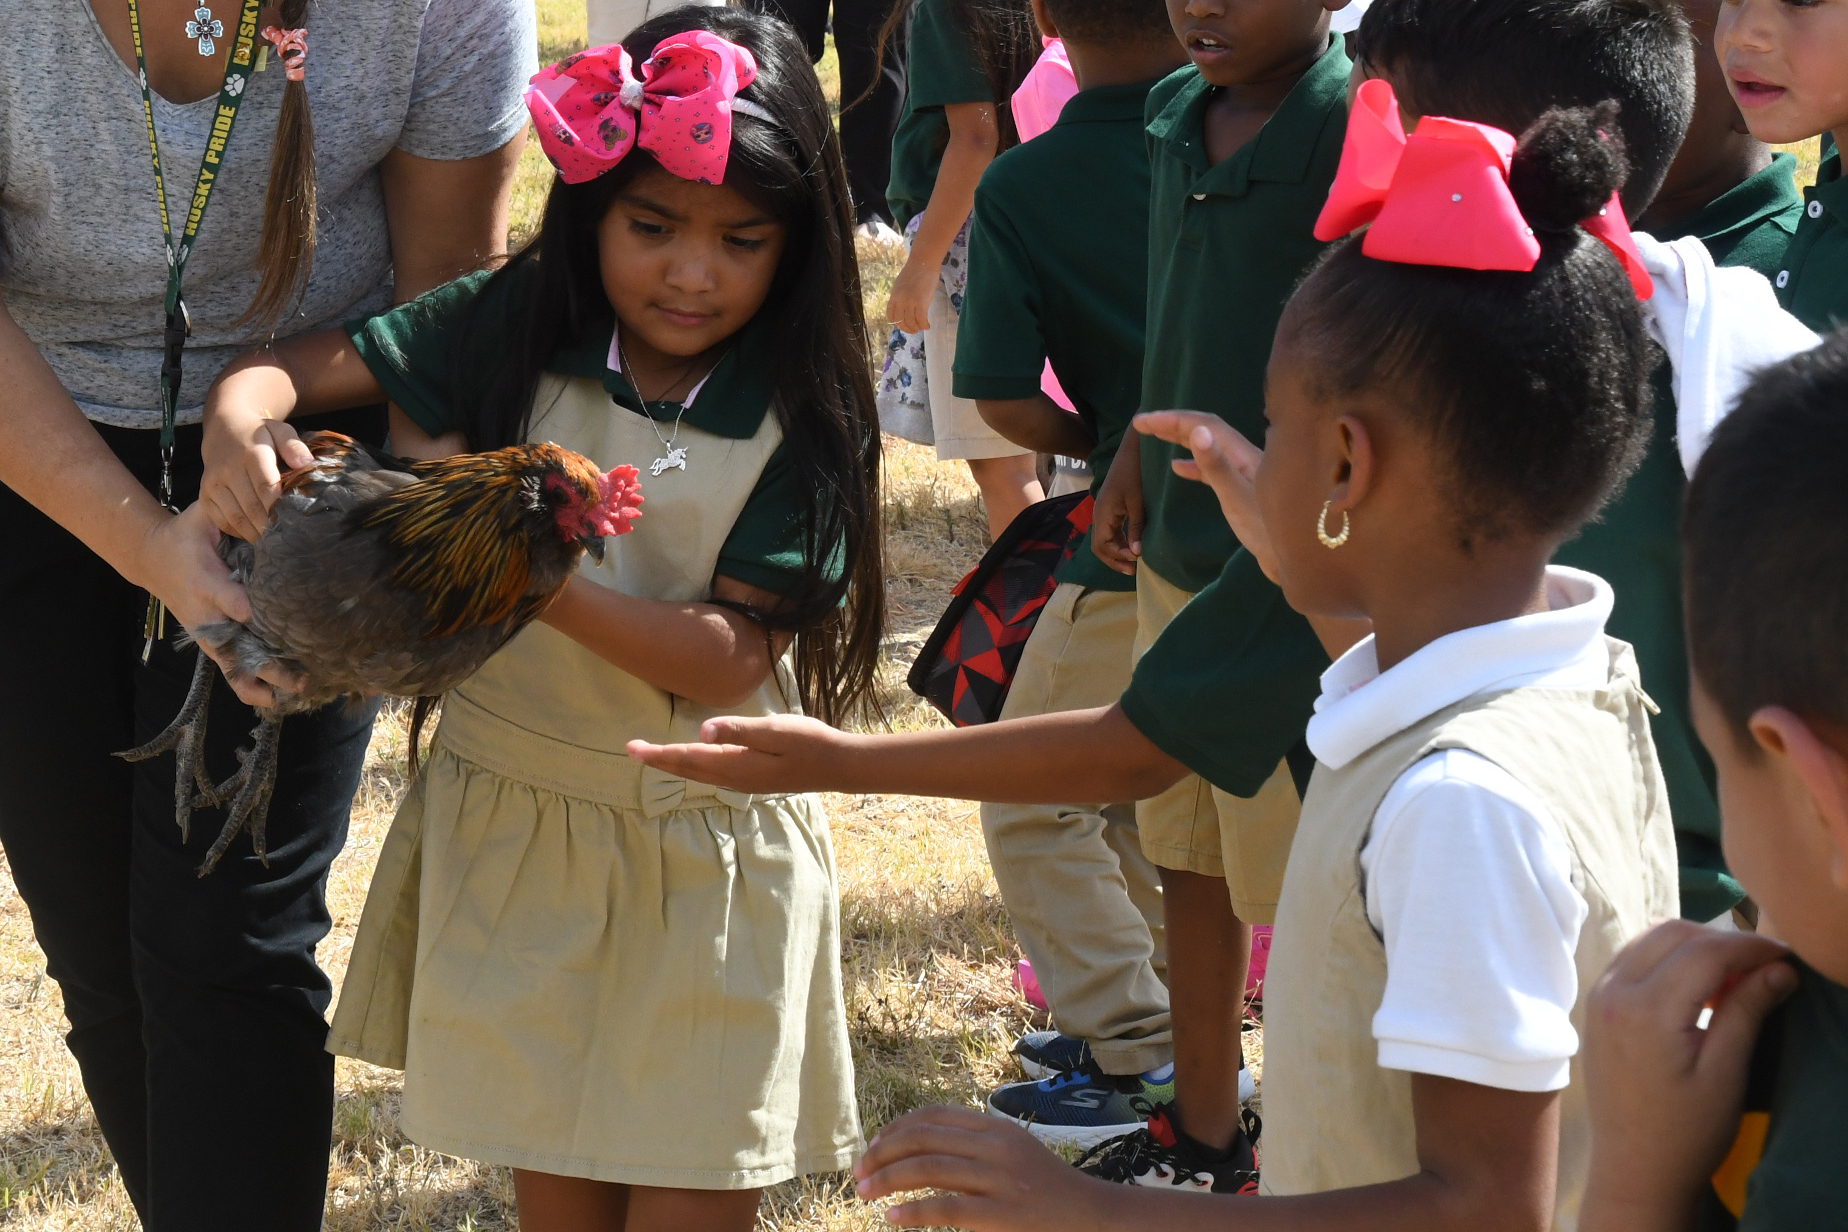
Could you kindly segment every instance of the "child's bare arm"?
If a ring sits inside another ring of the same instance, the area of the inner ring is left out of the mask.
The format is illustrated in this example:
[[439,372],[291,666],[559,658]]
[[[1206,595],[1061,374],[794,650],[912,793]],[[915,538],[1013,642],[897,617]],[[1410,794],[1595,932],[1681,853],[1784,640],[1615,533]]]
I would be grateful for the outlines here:
[[884,735],[846,734],[812,719],[789,715],[754,719],[724,718],[707,721],[700,735],[709,743],[662,746],[632,741],[627,752],[636,759],[686,778],[747,792],[831,791],[941,796],[1001,803],[1042,803],[1075,800],[1118,801],[1152,796],[1182,778],[1187,768],[1155,746],[1115,706],[1050,714],[960,729]]
[[207,393],[202,448],[205,471],[199,498],[220,530],[252,541],[267,524],[267,511],[279,495],[281,472],[309,463],[311,456],[287,421],[294,414],[311,414],[384,401],[385,393],[343,330],[329,328],[247,351],[226,366]]
[[1374,1186],[1293,1197],[1221,1197],[1107,1184],[1078,1172],[1013,1123],[965,1109],[931,1108],[901,1118],[878,1134],[855,1169],[859,1196],[871,1200],[928,1188],[946,1192],[896,1205],[886,1217],[901,1227],[944,1225],[981,1232],[1170,1232],[1175,1228],[1225,1229],[1229,1232],[1544,1232],[1551,1222],[1557,1157],[1558,1095],[1507,1091],[1422,1075],[1412,1076],[1420,1173]]
[[[1670,921],[1634,940],[1615,960],[1591,996],[1585,1045],[1585,1075],[1593,1122],[1593,1164],[1580,1221],[1581,1232],[1688,1232],[1700,1195],[1724,1157],[1737,1132],[1751,1054],[1764,1018],[1797,984],[1783,945],[1758,935],[1719,932],[1682,921]],[[1704,1005],[1714,1009],[1706,1031],[1696,1025]]]
[[1030,398],[1002,400],[980,399],[976,401],[977,410],[984,422],[1011,443],[1036,452],[1083,458],[1096,446],[1096,438],[1080,416],[1059,406],[1042,392]]
[[1098,489],[1091,542],[1093,552],[1104,563],[1120,573],[1134,576],[1141,551],[1145,510],[1140,457],[1140,435],[1133,426],[1126,431],[1106,477]]
[[949,135],[930,199],[920,219],[909,257],[895,282],[888,308],[889,321],[910,333],[928,330],[928,305],[942,265],[956,237],[972,211],[977,184],[999,148],[999,130],[996,107],[990,103],[961,103],[944,106]]

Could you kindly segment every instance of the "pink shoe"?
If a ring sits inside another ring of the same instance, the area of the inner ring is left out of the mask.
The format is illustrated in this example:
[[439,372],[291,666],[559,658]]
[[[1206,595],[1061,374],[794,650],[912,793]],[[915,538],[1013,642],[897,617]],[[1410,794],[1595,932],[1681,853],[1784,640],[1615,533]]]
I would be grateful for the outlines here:
[[1252,930],[1252,940],[1248,974],[1245,992],[1247,997],[1261,996],[1272,942],[1272,926],[1254,926]]
[[1030,961],[1023,958],[1018,961],[1014,978],[1014,983],[1029,1003],[1042,1010],[1050,1009]]

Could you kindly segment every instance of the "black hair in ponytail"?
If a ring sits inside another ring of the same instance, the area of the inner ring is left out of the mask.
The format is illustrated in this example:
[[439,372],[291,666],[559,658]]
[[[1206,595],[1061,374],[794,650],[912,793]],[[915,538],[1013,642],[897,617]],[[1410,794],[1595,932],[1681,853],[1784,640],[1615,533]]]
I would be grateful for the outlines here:
[[1623,183],[1628,169],[1612,103],[1596,108],[1550,109],[1525,132],[1513,160],[1509,188],[1543,250],[1532,272],[1481,271],[1387,262],[1365,256],[1358,236],[1337,244],[1304,281],[1285,319],[1295,341],[1313,355],[1312,387],[1336,396],[1389,385],[1404,413],[1425,428],[1451,455],[1450,498],[1465,542],[1511,534],[1569,536],[1613,496],[1640,460],[1651,430],[1648,379],[1654,358],[1635,291],[1612,252],[1577,224],[1598,212]]

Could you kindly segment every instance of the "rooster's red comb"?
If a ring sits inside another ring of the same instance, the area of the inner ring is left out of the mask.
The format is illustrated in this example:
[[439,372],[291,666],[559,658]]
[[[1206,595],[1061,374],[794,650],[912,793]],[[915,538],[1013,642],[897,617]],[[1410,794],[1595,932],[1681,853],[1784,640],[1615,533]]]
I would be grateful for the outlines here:
[[628,465],[620,465],[599,477],[599,497],[589,516],[592,533],[603,536],[621,535],[631,530],[633,522],[641,516],[640,506],[643,500],[638,468]]

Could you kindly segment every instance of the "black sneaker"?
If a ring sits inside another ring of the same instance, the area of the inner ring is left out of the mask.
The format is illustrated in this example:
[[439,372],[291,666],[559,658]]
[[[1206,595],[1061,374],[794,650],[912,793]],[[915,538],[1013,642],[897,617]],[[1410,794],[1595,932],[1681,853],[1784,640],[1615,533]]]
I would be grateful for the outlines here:
[[[1140,1076],[1108,1076],[1089,1062],[1077,1070],[1061,1073],[1040,1081],[1007,1084],[991,1092],[986,1105],[991,1114],[1012,1119],[1048,1145],[1089,1148],[1138,1130],[1153,1103]],[[1162,1089],[1165,1096],[1172,1097],[1171,1085]]]
[[1037,1081],[1080,1069],[1091,1060],[1091,1050],[1085,1041],[1051,1030],[1029,1032],[1018,1039],[1011,1048],[1026,1079]]
[[1254,1194],[1258,1192],[1258,1156],[1255,1144],[1261,1128],[1257,1115],[1243,1109],[1239,1135],[1226,1153],[1217,1156],[1173,1126],[1169,1105],[1154,1109],[1146,1125],[1137,1131],[1093,1148],[1075,1163],[1080,1171],[1111,1183],[1173,1188],[1199,1193]]

